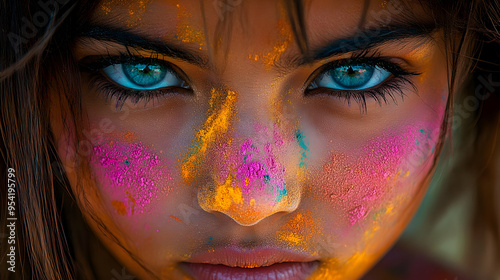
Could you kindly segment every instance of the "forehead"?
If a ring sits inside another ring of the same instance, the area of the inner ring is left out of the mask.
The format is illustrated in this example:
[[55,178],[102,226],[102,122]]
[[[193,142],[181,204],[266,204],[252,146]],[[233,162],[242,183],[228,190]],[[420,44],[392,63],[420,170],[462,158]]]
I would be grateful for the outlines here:
[[[285,40],[292,32],[291,21],[297,22],[294,17],[294,8],[286,3],[293,1],[247,0],[146,0],[137,1],[117,0],[105,0],[98,7],[92,18],[92,22],[109,25],[128,28],[137,33],[143,33],[150,38],[168,40],[175,39],[201,49],[213,44],[222,37],[230,42],[233,48],[246,49],[265,44],[274,44],[277,39]],[[415,1],[405,1],[405,5],[399,1],[373,0],[304,0],[301,4],[308,41],[318,45],[334,38],[345,37],[365,27],[372,27],[381,26],[397,22],[402,22],[409,19],[421,21],[432,20]]]

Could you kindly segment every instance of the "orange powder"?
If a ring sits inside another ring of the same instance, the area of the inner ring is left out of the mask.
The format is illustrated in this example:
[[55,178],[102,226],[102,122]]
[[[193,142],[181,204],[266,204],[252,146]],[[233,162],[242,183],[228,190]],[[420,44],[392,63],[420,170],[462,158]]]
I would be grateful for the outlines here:
[[320,230],[317,227],[310,213],[306,212],[307,213],[296,213],[277,233],[278,239],[286,242],[293,246],[304,244],[306,240],[316,235],[320,234]]
[[205,43],[205,35],[201,29],[191,24],[192,20],[192,16],[186,10],[186,9],[179,4],[176,5],[177,11],[177,18],[176,33],[175,38],[185,43],[198,43],[200,50]]
[[104,2],[100,5],[100,9],[105,15],[109,15],[113,10],[118,7],[126,9],[128,16],[126,20],[126,26],[131,27],[138,25],[141,20],[147,9],[147,5],[152,1],[150,0],[129,1],[119,0],[109,0]]
[[117,213],[121,215],[125,215],[127,214],[127,210],[125,204],[121,201],[113,200],[111,203],[114,208],[116,209]]
[[129,143],[136,142],[138,141],[138,137],[135,134],[135,133],[128,131],[130,132],[125,133],[125,135],[123,135],[123,138]]
[[131,203],[131,214],[134,214],[134,210],[136,203],[136,201],[128,191],[126,192],[128,196],[128,200],[129,206]]
[[177,221],[182,223],[182,220],[179,218],[175,216],[171,215],[170,214],[170,218],[171,218]]
[[210,204],[216,208],[225,210],[229,209],[232,204],[242,204],[243,200],[242,193],[240,188],[236,186],[234,187],[232,186],[233,182],[233,178],[232,174],[229,174],[224,184],[217,187],[216,192],[213,203]]
[[228,130],[235,113],[234,105],[235,105],[237,98],[236,92],[230,90],[226,91],[212,89],[210,103],[210,107],[206,121],[196,135],[195,142],[190,149],[185,159],[181,165],[181,172],[185,183],[188,184],[192,183],[197,173],[199,165],[205,156],[209,146],[214,143],[217,138]]
[[327,260],[323,261],[321,265],[308,279],[315,280],[330,280],[345,279],[345,276],[353,277],[355,275],[361,276],[358,271],[364,271],[364,267],[371,265],[375,260],[375,256],[370,255],[363,251],[354,253],[348,260],[344,262],[340,262],[334,258]]
[[268,71],[281,56],[286,50],[290,44],[292,40],[292,33],[289,25],[285,17],[278,21],[276,29],[277,29],[279,33],[277,41],[274,44],[271,50],[267,53],[251,54],[248,55],[248,58],[253,61],[257,61],[261,60],[264,64]]

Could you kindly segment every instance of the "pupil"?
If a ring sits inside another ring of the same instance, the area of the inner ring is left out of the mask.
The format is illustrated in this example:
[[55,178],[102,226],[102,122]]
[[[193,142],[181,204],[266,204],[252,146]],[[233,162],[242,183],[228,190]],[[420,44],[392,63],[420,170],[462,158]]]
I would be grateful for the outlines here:
[[152,71],[149,67],[149,65],[145,67],[142,71],[144,74],[148,74]]
[[349,76],[353,76],[358,72],[354,70],[353,70],[351,66],[347,69],[347,73]]

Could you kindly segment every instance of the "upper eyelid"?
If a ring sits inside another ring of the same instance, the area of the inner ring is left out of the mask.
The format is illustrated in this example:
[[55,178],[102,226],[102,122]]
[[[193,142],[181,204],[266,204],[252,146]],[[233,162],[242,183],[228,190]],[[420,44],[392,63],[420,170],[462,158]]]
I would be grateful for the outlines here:
[[107,55],[95,55],[86,57],[80,60],[79,63],[82,66],[89,68],[93,68],[92,70],[98,70],[111,65],[127,63],[158,63],[173,68],[172,66],[173,64],[165,60],[160,59],[152,57],[147,57],[121,54],[113,56]]

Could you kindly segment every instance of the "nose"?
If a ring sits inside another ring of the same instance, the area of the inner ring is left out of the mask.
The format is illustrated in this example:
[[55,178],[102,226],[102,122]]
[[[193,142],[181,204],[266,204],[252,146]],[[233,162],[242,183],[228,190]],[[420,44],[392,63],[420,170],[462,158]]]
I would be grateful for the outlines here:
[[208,120],[219,119],[225,121],[224,126],[219,123],[220,127],[226,127],[225,131],[220,130],[214,136],[210,145],[198,145],[198,150],[204,149],[202,174],[197,176],[207,178],[208,182],[204,184],[198,185],[197,196],[199,205],[206,211],[212,213],[221,213],[229,217],[240,225],[251,226],[276,213],[283,212],[292,212],[299,206],[301,194],[301,181],[296,176],[299,172],[300,147],[294,131],[285,131],[269,118],[269,114],[256,115],[256,111],[245,109],[233,98],[231,104],[224,102],[219,110],[212,110],[213,114],[208,116]]
[[292,183],[286,167],[279,158],[280,151],[272,151],[273,142],[268,142],[261,146],[254,142],[251,138],[246,138],[242,144],[230,147],[218,158],[211,161],[211,182],[200,188],[198,192],[198,201],[201,208],[208,212],[219,212],[225,214],[237,223],[244,226],[254,225],[265,218],[279,212],[293,212],[299,205],[301,193],[299,182]]

